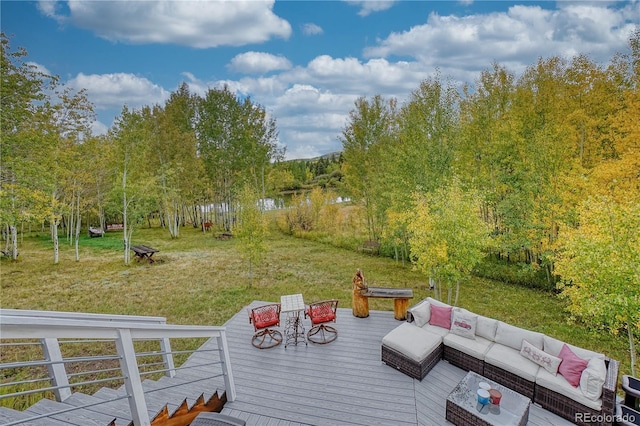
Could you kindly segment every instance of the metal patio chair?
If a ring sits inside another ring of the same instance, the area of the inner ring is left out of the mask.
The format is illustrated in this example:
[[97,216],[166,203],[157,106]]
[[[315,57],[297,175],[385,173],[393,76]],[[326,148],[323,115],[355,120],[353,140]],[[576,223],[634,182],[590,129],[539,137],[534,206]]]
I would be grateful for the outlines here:
[[336,328],[327,324],[327,323],[336,321],[338,301],[339,300],[333,299],[311,303],[305,311],[305,316],[310,318],[312,327],[310,329],[307,335],[307,339],[312,342],[322,344],[330,343],[337,338],[338,332]]
[[283,337],[280,331],[272,328],[280,326],[280,310],[281,308],[279,303],[263,305],[258,307],[248,309],[250,323],[253,324],[255,332],[252,338],[252,345],[257,348],[262,349],[272,348],[282,343]]

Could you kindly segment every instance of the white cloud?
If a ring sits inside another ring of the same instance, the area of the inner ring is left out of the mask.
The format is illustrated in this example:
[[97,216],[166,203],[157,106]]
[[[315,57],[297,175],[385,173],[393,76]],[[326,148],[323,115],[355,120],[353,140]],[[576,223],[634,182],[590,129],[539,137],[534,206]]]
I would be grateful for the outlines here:
[[81,73],[67,82],[68,85],[77,89],[83,88],[87,90],[88,97],[93,102],[97,109],[120,109],[124,105],[134,108],[162,103],[168,98],[169,92],[145,78],[137,76],[132,74],[120,73],[96,75],[97,74],[88,75]]
[[[282,122],[288,126],[298,126],[303,122],[298,120],[300,116],[306,116],[304,128],[313,122],[316,128],[330,128],[334,129],[343,125],[343,120],[335,120],[340,116],[345,117],[347,113],[359,95],[344,93],[338,93],[329,89],[320,89],[311,85],[295,84],[272,100],[271,107],[278,118],[278,122]],[[315,117],[312,121],[309,116]]]
[[31,70],[44,75],[47,76],[52,76],[51,72],[43,65],[38,63],[32,62],[27,62],[26,65],[28,65],[31,69]]
[[163,43],[183,45],[198,48],[208,48],[220,46],[237,46],[253,43],[262,43],[274,37],[287,38],[291,35],[291,27],[289,23],[272,12],[274,0],[262,1],[116,1],[100,1],[68,0],[68,15],[62,14],[56,2],[42,0],[39,7],[42,13],[59,21],[92,31],[101,37],[114,42],[125,42],[137,44],[152,43]]
[[[402,32],[392,33],[386,38],[378,41],[378,45],[364,49],[364,57],[413,57],[423,64],[451,72],[455,79],[469,72],[475,72],[488,68],[492,60],[504,65],[512,64],[517,67],[511,71],[518,72],[534,62],[536,57],[549,57],[555,55],[572,56],[578,52],[587,54],[597,61],[605,61],[610,59],[611,50],[620,51],[625,48],[631,30],[640,16],[640,3],[635,2],[622,9],[608,8],[604,4],[588,3],[559,2],[560,10],[547,10],[537,6],[520,5],[509,8],[507,12],[459,17],[454,15],[442,16],[432,13],[425,24],[416,26]],[[635,22],[631,17],[636,13]]]
[[282,56],[277,56],[269,53],[261,52],[255,52],[251,51],[237,55],[233,58],[228,66],[229,69],[239,72],[249,74],[260,74],[278,70],[286,70],[292,67],[291,62],[286,58]]
[[385,59],[371,59],[367,62],[363,62],[356,58],[333,58],[327,55],[321,55],[310,61],[301,77],[306,79],[306,81],[330,86],[342,92],[366,95],[377,93],[389,96],[397,96],[417,87],[417,83],[431,75],[434,70],[425,68],[414,62],[390,62]]
[[392,7],[396,1],[394,0],[346,0],[348,4],[354,5],[360,7],[358,14],[363,17],[367,16],[372,13],[381,11],[386,10]]
[[107,134],[108,130],[108,126],[103,123],[100,121],[96,121],[94,122],[93,122],[91,127],[93,136],[94,135],[103,135]]
[[302,25],[302,31],[304,35],[318,35],[323,34],[323,29],[319,26],[313,23],[306,23]]
[[55,19],[59,17],[59,3],[56,1],[52,1],[40,0],[37,4],[38,10],[44,15]]

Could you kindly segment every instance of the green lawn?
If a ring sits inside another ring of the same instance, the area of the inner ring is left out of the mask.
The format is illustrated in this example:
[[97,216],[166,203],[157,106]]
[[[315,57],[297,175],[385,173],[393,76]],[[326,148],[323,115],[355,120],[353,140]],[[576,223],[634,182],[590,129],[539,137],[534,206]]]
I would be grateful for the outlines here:
[[[80,242],[80,261],[76,263],[73,246],[61,244],[60,263],[53,266],[53,250],[47,234],[32,233],[23,239],[18,262],[2,259],[0,271],[2,293],[1,304],[3,308],[32,309],[163,316],[171,323],[186,324],[220,325],[253,300],[279,301],[280,295],[301,292],[307,302],[329,298],[339,298],[340,307],[351,307],[351,280],[357,268],[362,269],[369,285],[414,288],[414,303],[431,294],[424,276],[387,258],[378,258],[316,242],[286,236],[274,231],[268,238],[269,249],[262,266],[257,269],[250,288],[248,267],[237,248],[238,240],[221,241],[214,238],[215,233],[204,233],[189,226],[181,229],[181,238],[171,240],[167,231],[157,228],[135,230],[132,244],[145,244],[160,250],[154,257],[158,261],[151,265],[134,261],[128,266],[123,265],[122,232],[109,232],[102,238],[83,238]],[[569,323],[561,302],[554,294],[478,278],[474,278],[462,284],[459,305],[474,312],[547,334],[575,345],[601,352],[621,361],[622,375],[630,372],[627,341],[624,336],[616,337],[594,333],[579,325]],[[393,311],[393,302],[383,299],[370,299],[370,309]]]

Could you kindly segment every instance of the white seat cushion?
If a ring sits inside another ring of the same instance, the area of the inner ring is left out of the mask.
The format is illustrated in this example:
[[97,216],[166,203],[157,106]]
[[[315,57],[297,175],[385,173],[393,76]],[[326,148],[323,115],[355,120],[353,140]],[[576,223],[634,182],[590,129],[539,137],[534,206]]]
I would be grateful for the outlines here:
[[493,344],[493,342],[484,338],[478,336],[473,340],[451,333],[449,333],[443,340],[444,345],[455,349],[461,352],[483,361],[487,352]]
[[561,374],[553,375],[543,368],[540,368],[536,377],[536,386],[541,386],[545,388],[556,392],[562,395],[569,397],[577,402],[595,410],[601,410],[602,406],[602,399],[593,400],[584,396],[579,387],[573,387]]
[[531,382],[534,382],[539,369],[542,368],[535,363],[525,358],[521,355],[519,350],[516,350],[510,347],[495,343],[491,347],[487,352],[485,356],[485,362],[503,369]]
[[442,343],[442,337],[438,335],[429,332],[408,322],[404,323],[392,330],[382,338],[382,344],[403,354],[409,358],[417,362],[421,362]]

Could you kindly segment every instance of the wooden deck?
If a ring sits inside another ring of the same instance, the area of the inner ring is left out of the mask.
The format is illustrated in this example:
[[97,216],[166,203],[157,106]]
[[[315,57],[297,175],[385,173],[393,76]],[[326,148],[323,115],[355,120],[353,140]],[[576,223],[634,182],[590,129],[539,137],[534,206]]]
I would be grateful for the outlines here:
[[[402,322],[394,320],[392,311],[371,311],[369,318],[355,318],[349,308],[339,308],[336,326],[339,332],[338,339],[330,344],[322,345],[312,344],[285,347],[281,345],[271,349],[261,350],[250,345],[253,331],[244,308],[226,323],[231,362],[237,393],[236,400],[225,405],[223,413],[245,419],[248,425],[270,426],[325,425],[438,425],[449,424],[445,419],[445,399],[466,372],[442,360],[420,383],[381,362],[381,338]],[[567,421],[532,404],[528,424],[534,426],[571,425]],[[185,365],[200,363],[216,353],[203,352],[193,356]],[[178,371],[178,377],[182,374],[197,375],[196,369]],[[250,306],[256,306],[267,302],[253,302]],[[303,322],[309,328],[309,319]],[[223,388],[222,380],[218,387]]]

